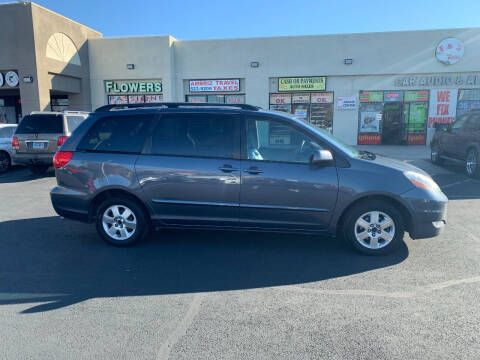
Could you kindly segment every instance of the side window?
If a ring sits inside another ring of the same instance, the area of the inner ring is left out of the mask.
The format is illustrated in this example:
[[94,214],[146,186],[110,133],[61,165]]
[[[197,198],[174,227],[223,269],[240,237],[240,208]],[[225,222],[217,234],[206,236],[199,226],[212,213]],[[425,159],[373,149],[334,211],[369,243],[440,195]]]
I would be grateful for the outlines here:
[[249,160],[272,161],[302,163],[309,163],[311,157],[315,150],[323,149],[318,141],[310,136],[283,122],[265,118],[247,118],[246,125],[246,143],[247,157]]
[[7,128],[0,128],[0,138],[8,138],[9,136],[9,128],[5,127]]
[[462,128],[466,121],[468,117],[468,114],[466,114],[461,116],[452,124],[451,128],[452,130],[456,130],[457,131]]
[[68,130],[70,133],[74,131],[78,126],[79,124],[85,120],[85,117],[83,116],[71,115],[67,115],[66,117]]
[[129,115],[127,116],[109,116],[98,119],[89,130],[81,141],[78,146],[78,151],[118,152],[131,153],[140,153],[142,149],[153,119],[153,115]]
[[470,116],[468,120],[465,124],[463,128],[464,131],[468,131],[468,132],[472,131],[476,131],[480,130],[480,115],[478,114],[474,114]]
[[233,158],[239,145],[239,137],[236,133],[235,129],[238,123],[236,117],[231,115],[205,114],[183,114],[179,115],[166,115],[161,117],[158,125],[153,134],[152,138],[151,153],[159,155],[193,156],[204,157],[227,158]]

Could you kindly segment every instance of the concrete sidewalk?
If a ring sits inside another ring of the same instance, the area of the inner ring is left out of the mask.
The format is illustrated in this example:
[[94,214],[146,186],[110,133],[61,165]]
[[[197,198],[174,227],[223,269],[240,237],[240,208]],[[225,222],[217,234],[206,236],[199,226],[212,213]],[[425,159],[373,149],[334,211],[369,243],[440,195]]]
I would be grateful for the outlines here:
[[421,160],[430,159],[430,147],[423,145],[361,145],[355,146],[360,150],[365,150],[370,151],[374,153],[392,158],[405,161],[412,160]]

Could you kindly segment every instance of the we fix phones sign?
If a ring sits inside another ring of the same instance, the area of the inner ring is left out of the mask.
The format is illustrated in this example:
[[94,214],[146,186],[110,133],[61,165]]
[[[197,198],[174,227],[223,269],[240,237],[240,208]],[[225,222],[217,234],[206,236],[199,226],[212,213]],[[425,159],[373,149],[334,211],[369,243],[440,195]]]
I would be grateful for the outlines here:
[[428,126],[433,127],[435,123],[450,123],[455,121],[456,115],[458,89],[435,89],[430,91],[429,113],[428,120]]

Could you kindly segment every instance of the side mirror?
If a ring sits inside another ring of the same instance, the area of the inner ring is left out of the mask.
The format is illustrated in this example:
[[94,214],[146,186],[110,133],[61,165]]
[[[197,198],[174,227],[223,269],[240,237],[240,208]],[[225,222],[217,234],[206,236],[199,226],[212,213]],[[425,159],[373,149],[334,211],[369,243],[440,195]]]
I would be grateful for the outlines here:
[[329,162],[333,160],[333,156],[331,152],[328,150],[317,150],[311,155],[310,159],[310,163],[313,164],[323,164]]

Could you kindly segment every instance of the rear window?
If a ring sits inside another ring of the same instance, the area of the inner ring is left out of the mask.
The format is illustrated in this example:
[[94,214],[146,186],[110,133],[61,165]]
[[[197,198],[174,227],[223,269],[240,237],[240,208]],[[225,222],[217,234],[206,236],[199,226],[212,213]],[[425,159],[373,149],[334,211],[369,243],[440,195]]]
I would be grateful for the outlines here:
[[67,124],[67,125],[69,132],[73,132],[78,126],[79,124],[85,120],[85,117],[81,116],[77,116],[70,115],[66,116]]
[[91,127],[79,144],[77,148],[80,151],[116,152],[131,153],[140,153],[142,149],[153,119],[153,115],[136,115],[134,116],[128,115],[126,116],[112,116],[101,118]]
[[40,115],[28,115],[23,118],[18,126],[16,133],[19,134],[56,134],[63,133],[63,116],[54,114],[44,114]]
[[13,135],[15,131],[16,127],[10,126],[12,127],[0,127],[0,138],[9,138],[13,137]]

